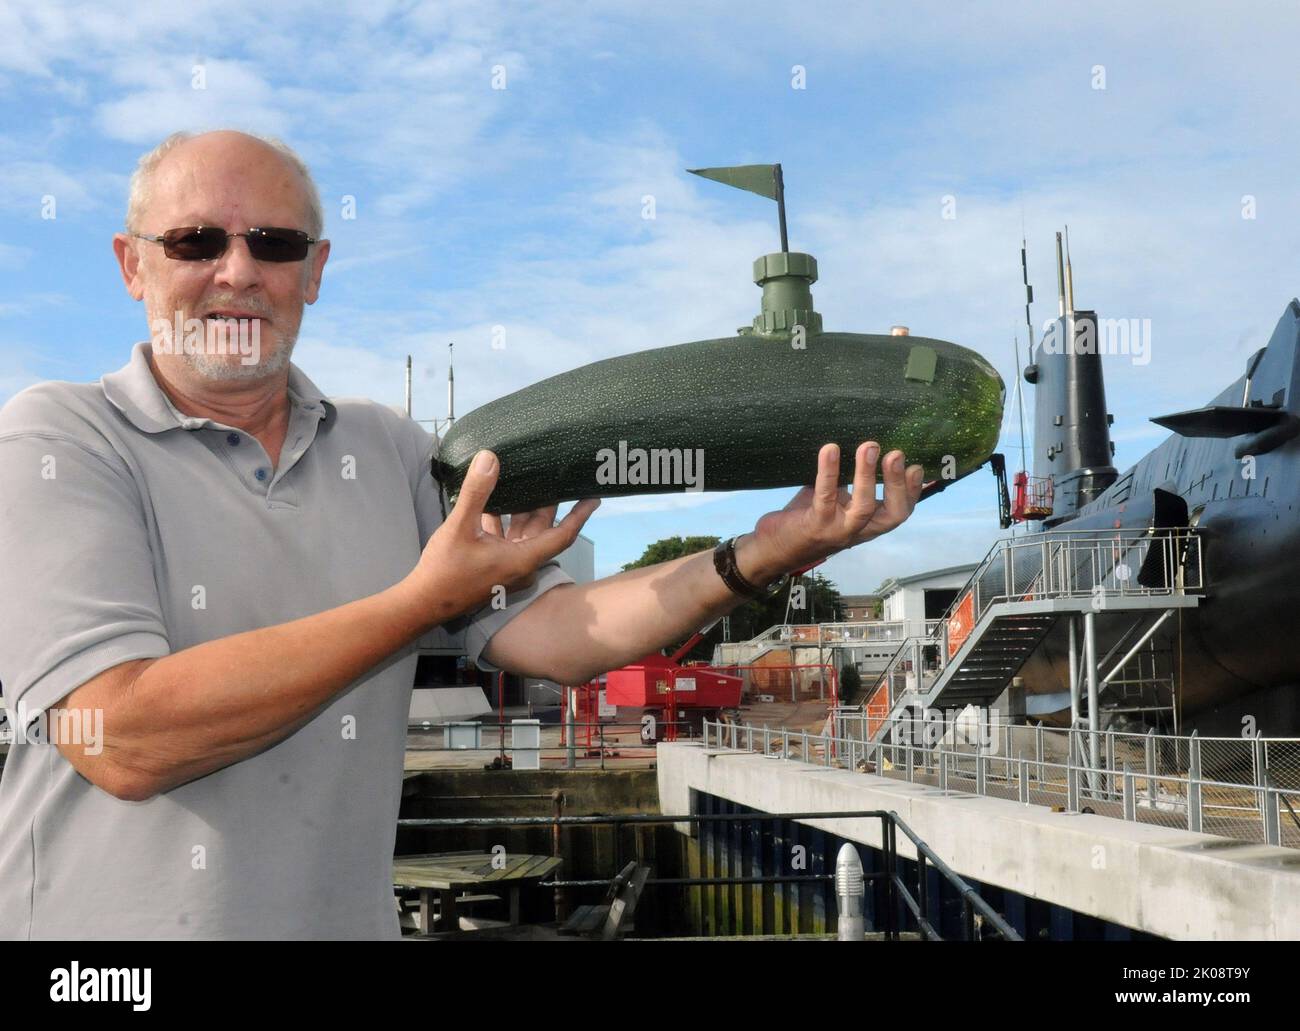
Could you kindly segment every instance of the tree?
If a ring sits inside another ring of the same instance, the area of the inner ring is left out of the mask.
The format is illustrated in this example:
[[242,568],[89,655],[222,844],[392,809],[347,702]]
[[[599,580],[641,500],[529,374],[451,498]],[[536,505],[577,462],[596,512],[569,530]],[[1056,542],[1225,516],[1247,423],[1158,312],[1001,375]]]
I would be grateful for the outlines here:
[[859,672],[855,664],[847,661],[843,666],[840,673],[839,696],[840,704],[845,705],[855,704],[861,689],[861,680]]
[[648,566],[675,559],[714,548],[719,542],[720,538],[716,536],[694,536],[686,537],[676,536],[659,540],[648,546],[641,557],[635,561],[621,566],[624,571]]
[[[732,641],[743,641],[754,637],[773,626],[788,622],[794,624],[837,621],[841,618],[843,609],[841,595],[833,582],[815,571],[797,578],[775,597],[764,601],[748,601],[730,612],[731,636]],[[715,536],[676,536],[659,540],[649,545],[639,559],[623,566],[622,570],[641,568],[712,549],[721,539]],[[708,660],[712,655],[713,642],[721,639],[720,631],[715,631],[683,657],[688,660]],[[669,654],[687,640],[684,638],[673,647],[665,649]]]

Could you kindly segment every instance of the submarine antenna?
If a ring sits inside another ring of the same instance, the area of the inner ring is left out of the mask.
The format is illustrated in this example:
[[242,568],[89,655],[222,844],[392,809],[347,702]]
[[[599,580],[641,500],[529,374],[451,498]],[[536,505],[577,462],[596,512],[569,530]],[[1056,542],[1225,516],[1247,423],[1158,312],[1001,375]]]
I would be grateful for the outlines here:
[[455,422],[454,405],[454,373],[453,366],[454,342],[449,342],[448,392],[448,413],[447,424],[449,428]]
[[[1031,312],[1031,307],[1033,300],[1033,287],[1028,283],[1027,262],[1027,239],[1022,235],[1021,261],[1022,265],[1022,279],[1025,289],[1025,317],[1027,329],[1027,362],[1032,363],[1035,340]],[[1018,336],[1015,340],[1016,363],[1015,368],[1016,388],[1020,422],[1022,459],[1021,470],[1028,471],[1025,442],[1026,438],[1023,400],[1021,367],[1018,355]]]
[[1022,378],[1018,371],[1021,367],[1018,352],[1018,334],[1014,339],[1016,379],[1016,393],[1019,416],[1020,434],[1020,448],[1022,455],[1021,470],[1027,470],[1026,437],[1023,397],[1021,383]]
[[1074,306],[1073,293],[1072,270],[1069,253],[1068,224],[1065,227],[1065,240],[1066,256],[1065,273],[1066,295],[1066,309],[1069,314],[1073,315],[1075,310]]
[[1058,315],[1064,317],[1066,313],[1066,304],[1064,270],[1064,261],[1062,251],[1062,233],[1056,232],[1056,254],[1058,285]]

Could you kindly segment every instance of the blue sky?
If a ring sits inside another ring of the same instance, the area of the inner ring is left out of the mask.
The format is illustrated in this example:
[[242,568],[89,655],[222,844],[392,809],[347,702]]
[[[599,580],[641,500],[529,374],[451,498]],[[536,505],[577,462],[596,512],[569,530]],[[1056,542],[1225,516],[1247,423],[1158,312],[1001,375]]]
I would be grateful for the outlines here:
[[[727,4],[258,3],[0,4],[0,401],[40,379],[92,380],[124,363],[132,343],[147,336],[142,310],[124,292],[110,250],[136,158],[173,130],[233,127],[282,135],[314,168],[333,246],[320,301],[306,314],[295,360],[327,392],[401,403],[405,354],[414,354],[416,417],[445,417],[446,342],[455,340],[458,412],[596,358],[731,332],[758,309],[750,262],[777,245],[771,203],[684,174],[685,167],[781,160],[786,172],[792,247],[817,255],[822,277],[813,292],[828,329],[885,333],[895,323],[981,351],[1013,385],[1012,336],[1024,337],[1018,246],[1027,231],[1038,323],[1055,313],[1052,231],[1069,222],[1078,304],[1110,317],[1152,320],[1150,364],[1107,359],[1108,397],[1121,469],[1162,439],[1147,417],[1203,403],[1237,375],[1296,293],[1300,76],[1292,52],[1300,15],[1292,6],[1165,4]],[[984,470],[924,505],[902,529],[831,560],[825,570],[847,592],[871,591],[883,578],[979,558],[998,535],[993,478]],[[664,535],[743,532],[791,491],[609,500],[587,526],[603,576]],[[1010,406],[1001,448],[1017,463],[1016,410]],[[505,348],[491,348],[492,326],[505,326]],[[341,218],[343,197],[355,197],[356,218]],[[655,197],[655,219],[642,219],[643,196]],[[791,88],[794,66],[803,66],[806,89]],[[955,197],[956,218],[943,218],[943,197]],[[54,197],[56,218],[41,218],[44,197]],[[507,88],[491,88],[498,65]]]

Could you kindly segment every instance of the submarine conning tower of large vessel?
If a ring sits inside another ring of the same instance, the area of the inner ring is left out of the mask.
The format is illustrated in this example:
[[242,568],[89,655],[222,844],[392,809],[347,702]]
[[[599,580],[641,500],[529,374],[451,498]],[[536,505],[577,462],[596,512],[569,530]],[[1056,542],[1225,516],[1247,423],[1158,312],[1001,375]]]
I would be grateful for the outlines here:
[[1079,510],[1104,492],[1118,477],[1112,461],[1115,450],[1108,431],[1113,419],[1107,411],[1096,311],[1074,310],[1072,276],[1062,258],[1060,233],[1056,236],[1058,283],[1058,317],[1050,323],[1031,356],[1031,363],[1024,371],[1025,380],[1034,385],[1034,477],[1053,481],[1054,499],[1052,516],[1043,522],[1046,528],[1077,516]]

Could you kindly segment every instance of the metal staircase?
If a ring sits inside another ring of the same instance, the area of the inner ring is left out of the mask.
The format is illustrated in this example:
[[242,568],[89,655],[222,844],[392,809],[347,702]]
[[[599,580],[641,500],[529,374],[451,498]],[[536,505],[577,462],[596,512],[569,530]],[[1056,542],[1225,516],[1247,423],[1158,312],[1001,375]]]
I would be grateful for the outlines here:
[[944,703],[962,707],[972,704],[987,705],[997,698],[1058,620],[1055,614],[1039,615],[1009,615],[996,617],[989,629],[976,640],[965,660],[955,671],[944,693]]
[[[1089,725],[1096,730],[1104,692],[1141,690],[1142,685],[1116,677],[1129,670],[1158,629],[1177,609],[1196,606],[1203,591],[1200,539],[1194,529],[1052,531],[1001,540],[990,550],[932,634],[905,639],[868,696],[862,711],[869,715],[870,740],[879,740],[908,709],[955,708],[993,703],[1060,620],[1070,621],[1071,708],[1078,719],[1086,706]],[[1099,660],[1096,644],[1099,621],[1116,641]]]

